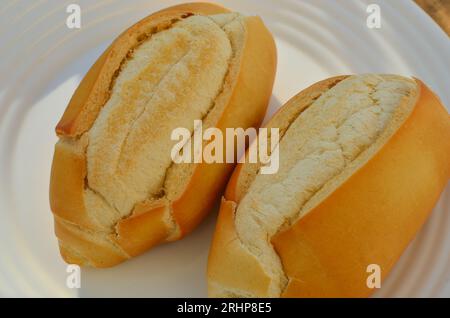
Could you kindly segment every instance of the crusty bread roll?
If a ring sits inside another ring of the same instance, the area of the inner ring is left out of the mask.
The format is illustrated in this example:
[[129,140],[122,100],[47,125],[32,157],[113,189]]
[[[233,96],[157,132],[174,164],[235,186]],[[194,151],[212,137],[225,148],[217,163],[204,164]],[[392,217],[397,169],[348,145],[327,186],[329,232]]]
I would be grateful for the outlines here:
[[59,139],[55,147],[50,186],[50,200],[55,219],[55,228],[62,256],[69,263],[99,267],[112,266],[144,251],[159,243],[179,239],[192,230],[207,214],[233,169],[232,164],[172,164],[171,149],[176,142],[171,140],[171,130],[182,126],[194,132],[194,120],[202,120],[203,128],[216,127],[224,131],[228,127],[257,127],[262,120],[270,97],[276,68],[276,49],[272,36],[258,17],[245,17],[213,4],[194,3],[172,7],[149,16],[127,30],[117,38],[91,68],[77,89],[56,129]]
[[290,100],[274,117],[267,126],[280,128],[279,157],[279,170],[277,174],[265,175],[258,173],[259,165],[245,163],[238,166],[231,179],[222,203],[208,262],[208,281],[209,295],[215,297],[366,297],[373,291],[365,284],[371,272],[367,272],[368,264],[380,265],[383,280],[428,216],[450,176],[450,117],[437,97],[420,81],[393,75],[377,75],[371,74],[330,78],[311,86]]

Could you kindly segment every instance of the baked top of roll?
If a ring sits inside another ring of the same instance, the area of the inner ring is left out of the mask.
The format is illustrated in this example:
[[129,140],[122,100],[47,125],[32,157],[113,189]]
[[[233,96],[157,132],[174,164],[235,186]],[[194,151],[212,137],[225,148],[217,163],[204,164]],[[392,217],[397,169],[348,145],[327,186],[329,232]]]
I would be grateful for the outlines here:
[[242,23],[243,16],[235,13],[213,16],[192,16],[174,24],[171,28],[157,33],[134,49],[131,55],[122,66],[119,74],[115,80],[110,98],[102,109],[89,132],[89,144],[87,148],[87,178],[89,186],[94,192],[98,193],[123,216],[128,215],[135,204],[144,200],[161,197],[165,191],[164,186],[168,169],[172,166],[171,150],[176,141],[171,141],[171,132],[178,127],[188,128],[192,135],[194,120],[203,120],[216,105],[216,99],[223,89],[225,78],[237,53],[233,51],[232,43],[241,48],[245,30]]
[[[171,133],[175,128],[184,127],[193,133],[195,120],[209,121],[210,126],[225,107],[224,100],[217,99],[224,90],[227,74],[230,78],[236,75],[245,35],[244,16],[237,13],[224,13],[210,16],[193,15],[175,22],[170,26],[147,37],[128,53],[111,85],[110,97],[99,112],[90,129],[83,133],[76,142],[85,145],[87,167],[86,184],[84,196],[87,210],[91,213],[91,220],[105,230],[110,230],[120,219],[129,215],[137,203],[162,200],[185,187],[194,165],[183,164],[178,167],[172,163],[171,150],[177,141],[171,140]],[[178,175],[170,177],[172,168],[177,169]],[[168,213],[167,222],[175,226]],[[63,138],[60,143],[69,142]]]
[[[185,187],[193,170],[193,165],[184,164],[181,169],[172,164],[171,150],[176,141],[171,140],[171,131],[179,127],[188,128],[192,135],[194,120],[210,121],[209,125],[222,111],[225,103],[218,98],[223,91],[227,75],[235,76],[246,31],[243,22],[245,17],[237,13],[225,13],[211,16],[191,16],[176,22],[168,28],[151,35],[131,51],[123,62],[112,84],[110,96],[94,121],[91,128],[80,137],[78,143],[85,144],[87,166],[86,187],[84,195],[86,207],[91,216],[91,220],[105,230],[110,230],[120,219],[129,215],[137,203],[162,199],[169,195],[174,196]],[[177,169],[177,177],[169,172],[170,168]],[[168,213],[167,222],[175,226]],[[61,143],[70,142],[62,138]]]
[[237,167],[229,183],[221,206],[208,262],[208,295],[215,297],[362,297],[374,292],[365,282],[368,278],[367,265],[379,264],[383,280],[427,218],[450,176],[450,120],[447,112],[436,96],[419,80],[395,75],[366,74],[330,78],[312,85],[295,96],[282,107],[267,124],[266,128],[279,128],[278,156],[279,170],[274,174],[260,174],[261,163],[243,163]]
[[369,158],[393,133],[411,112],[417,97],[416,83],[410,79],[393,75],[358,75],[346,78],[325,92],[319,97],[293,121],[279,142],[279,171],[274,174],[257,174],[239,203],[235,216],[237,233],[245,247],[256,256],[272,278],[270,296],[275,297],[280,295],[287,282],[281,263],[270,241],[275,234],[308,212],[313,204],[322,200],[327,193],[331,192]]

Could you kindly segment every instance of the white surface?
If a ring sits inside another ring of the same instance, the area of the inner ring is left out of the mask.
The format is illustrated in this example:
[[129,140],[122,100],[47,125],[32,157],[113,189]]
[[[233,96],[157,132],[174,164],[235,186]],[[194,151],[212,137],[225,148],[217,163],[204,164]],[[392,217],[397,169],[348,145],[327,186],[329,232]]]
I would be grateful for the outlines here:
[[[48,201],[48,185],[53,148],[56,138],[53,130],[79,81],[107,44],[125,28],[153,11],[177,2],[148,0],[126,1],[2,1],[0,7],[0,296],[11,296],[206,296],[205,272],[207,255],[215,219],[215,212],[191,235],[181,241],[157,247],[144,255],[109,270],[82,270],[82,290],[70,290],[65,285],[66,267],[59,256]],[[221,4],[243,13],[260,15],[275,35],[279,54],[278,71],[270,113],[296,93],[312,83],[330,76],[344,73],[384,72],[418,76],[436,91],[446,105],[450,105],[450,40],[430,18],[409,0],[385,1],[370,0],[381,5],[382,29],[366,28],[366,8],[369,1],[232,0]],[[410,246],[376,296],[450,296],[450,190],[448,185],[429,221]],[[70,30],[65,27],[67,3],[80,3],[82,10],[82,29]]]

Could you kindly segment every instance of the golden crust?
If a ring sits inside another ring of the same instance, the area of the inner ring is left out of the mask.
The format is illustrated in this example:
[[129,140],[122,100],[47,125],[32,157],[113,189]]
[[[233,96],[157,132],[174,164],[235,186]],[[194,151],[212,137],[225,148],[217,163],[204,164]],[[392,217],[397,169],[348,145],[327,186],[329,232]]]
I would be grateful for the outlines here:
[[[436,96],[420,81],[416,79],[419,89],[419,97],[412,113],[396,132],[370,160],[329,196],[290,227],[274,236],[271,240],[282,262],[285,273],[290,280],[281,297],[367,297],[374,291],[366,286],[367,273],[366,269],[369,264],[380,264],[383,280],[425,221],[438,199],[450,176],[450,122],[448,114]],[[267,296],[267,278],[258,262],[244,269],[241,265],[249,263],[253,256],[244,250],[237,237],[234,221],[234,209],[236,196],[242,165],[237,168],[227,188],[227,198],[222,204],[210,254],[208,268],[209,294],[218,295],[217,290],[243,290],[257,296]],[[247,279],[250,272],[255,274],[250,278],[259,282],[256,286]]]
[[[108,267],[113,264],[119,263],[127,259],[129,256],[105,243],[98,242],[80,234],[74,226],[66,223],[59,218],[55,218],[55,233],[59,240],[60,254],[67,263],[72,264],[88,265],[95,267]],[[76,246],[76,251],[71,248],[72,246]]]
[[86,159],[84,154],[75,152],[73,149],[60,142],[55,145],[50,181],[50,206],[52,211],[61,218],[73,223],[86,227],[91,228],[92,224],[86,214],[83,196],[84,186],[84,181],[86,174]]
[[215,291],[216,285],[229,287],[233,290],[238,290],[251,291],[252,295],[259,297],[264,297],[269,287],[270,279],[265,273],[258,260],[241,245],[237,233],[234,222],[234,218],[236,203],[223,198],[212,243],[208,261],[208,291],[211,297],[219,294]]
[[[144,202],[136,206],[132,215],[119,221],[115,227],[115,233],[109,238],[112,244],[96,248],[97,242],[93,239],[82,237],[60,222],[58,218],[78,226],[95,231],[95,225],[87,214],[83,196],[86,176],[86,153],[77,152],[63,142],[56,144],[52,168],[50,191],[50,201],[52,210],[55,216],[55,230],[60,241],[61,253],[66,262],[99,267],[107,267],[112,266],[132,256],[138,255],[153,246],[168,240],[168,234],[172,229],[166,218],[169,210],[178,226],[180,232],[169,240],[178,239],[193,230],[208,212],[225,184],[234,166],[229,164],[198,164],[184,192],[169,206],[166,201],[157,206],[147,206]],[[119,36],[92,67],[85,77],[76,91],[56,129],[58,135],[64,139],[78,137],[90,129],[100,110],[109,97],[109,86],[128,51],[137,44],[141,36],[157,28],[165,28],[171,20],[191,14],[207,15],[230,12],[224,8],[210,3],[194,3],[172,7],[154,14],[142,20]],[[216,127],[223,130],[228,127],[242,127],[259,126],[265,113],[271,93],[276,67],[276,48],[272,37],[259,18],[251,17],[245,19],[247,34],[240,63],[240,69],[231,87],[231,96],[221,115]],[[71,246],[77,247],[72,251]]]
[[152,247],[166,240],[170,232],[170,228],[164,221],[165,206],[160,206],[143,213],[135,213],[131,216],[119,222],[116,229],[117,233],[116,241],[130,256],[134,256],[138,255]]

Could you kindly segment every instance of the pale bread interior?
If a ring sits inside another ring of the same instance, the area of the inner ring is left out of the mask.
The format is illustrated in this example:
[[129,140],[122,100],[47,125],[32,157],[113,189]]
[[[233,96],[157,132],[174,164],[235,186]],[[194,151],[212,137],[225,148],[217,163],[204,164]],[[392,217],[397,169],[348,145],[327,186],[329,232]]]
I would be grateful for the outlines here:
[[[279,231],[286,228],[303,216],[331,193],[360,167],[366,163],[408,117],[414,107],[417,96],[417,86],[413,80],[399,76],[370,74],[348,77],[322,94],[290,124],[279,143],[279,157],[280,167],[278,173],[271,175],[260,174],[256,171],[249,184],[242,184],[245,188],[239,190],[243,193],[235,214],[236,230],[242,246],[258,259],[262,267],[271,280],[268,297],[279,297],[286,286],[288,281],[279,258],[271,243],[271,238]],[[239,291],[225,287],[220,288],[216,283],[215,288],[216,296],[249,296],[248,291]],[[294,103],[286,107],[302,107]],[[270,126],[278,126],[275,121]]]
[[[229,99],[234,81],[238,74],[246,34],[245,17],[237,13],[229,13],[210,16],[191,16],[176,22],[170,27],[150,36],[137,47],[132,50],[124,61],[111,87],[111,96],[100,112],[91,129],[76,140],[61,138],[59,143],[72,148],[75,152],[85,151],[87,159],[87,174],[85,182],[84,200],[86,211],[95,228],[88,229],[60,220],[89,241],[106,242],[113,248],[121,250],[109,237],[116,232],[115,227],[118,221],[132,214],[136,205],[143,202],[162,201],[169,202],[175,199],[183,192],[195,168],[195,164],[173,164],[171,158],[171,148],[177,142],[170,139],[173,128],[183,127],[189,129],[192,136],[194,120],[202,120],[203,128],[215,126]],[[178,229],[168,208],[166,220],[173,230],[172,236],[177,236]]]

